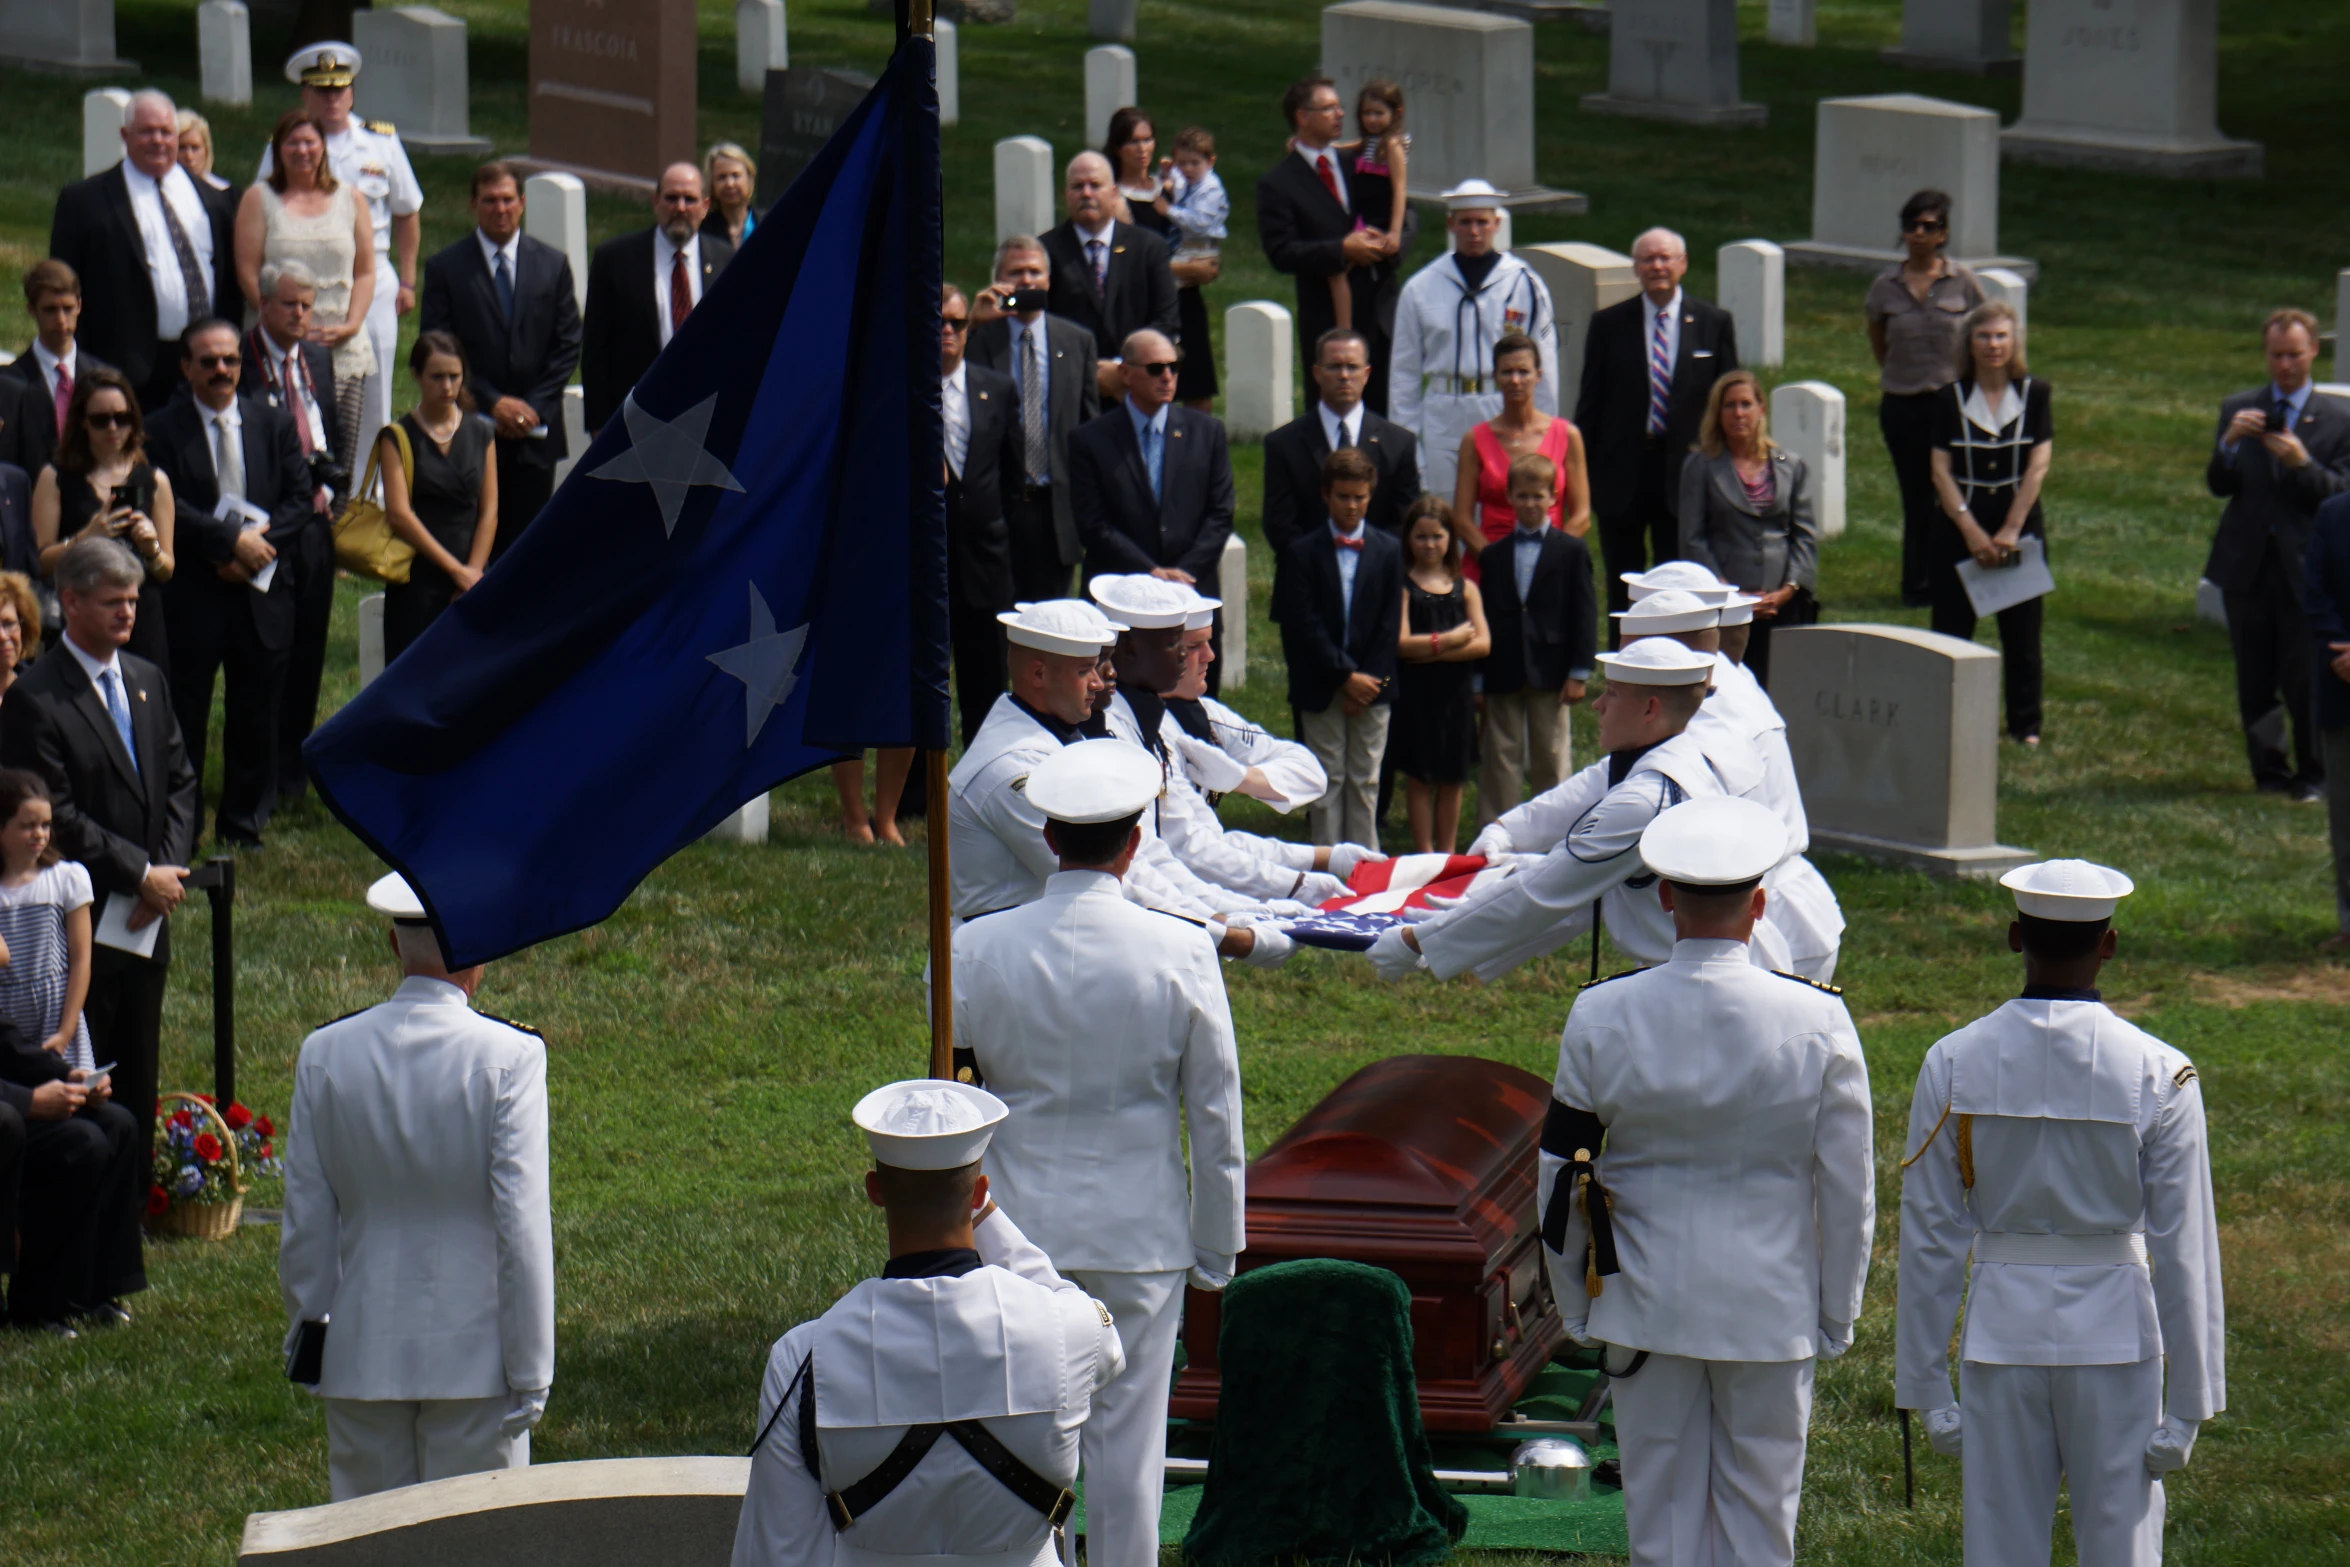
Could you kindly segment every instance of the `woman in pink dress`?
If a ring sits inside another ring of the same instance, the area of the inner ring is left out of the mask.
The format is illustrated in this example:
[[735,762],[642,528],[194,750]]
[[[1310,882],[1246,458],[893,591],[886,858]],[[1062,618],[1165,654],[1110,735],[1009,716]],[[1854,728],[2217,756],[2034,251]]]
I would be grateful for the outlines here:
[[1486,544],[1505,538],[1517,525],[1507,492],[1507,470],[1516,458],[1537,452],[1550,459],[1558,473],[1558,490],[1549,521],[1577,539],[1588,533],[1592,520],[1583,440],[1571,420],[1540,411],[1533,401],[1541,373],[1540,348],[1529,335],[1512,331],[1500,337],[1493,351],[1493,380],[1503,399],[1502,411],[1464,436],[1458,456],[1453,525],[1465,550],[1464,574],[1476,580],[1478,556]]

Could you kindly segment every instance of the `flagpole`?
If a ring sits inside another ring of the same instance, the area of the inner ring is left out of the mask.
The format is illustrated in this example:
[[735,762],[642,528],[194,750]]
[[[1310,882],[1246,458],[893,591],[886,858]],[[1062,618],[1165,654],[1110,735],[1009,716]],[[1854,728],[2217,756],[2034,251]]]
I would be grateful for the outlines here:
[[940,749],[923,751],[926,783],[930,1026],[930,1077],[944,1079],[953,1077],[952,971],[949,888],[949,854],[947,820],[948,778],[947,751]]

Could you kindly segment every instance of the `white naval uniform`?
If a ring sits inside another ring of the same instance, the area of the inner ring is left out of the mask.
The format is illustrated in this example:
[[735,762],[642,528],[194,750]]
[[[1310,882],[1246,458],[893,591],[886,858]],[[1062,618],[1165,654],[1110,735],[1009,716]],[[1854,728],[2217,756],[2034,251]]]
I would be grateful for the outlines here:
[[1722,722],[1753,747],[1764,776],[1751,798],[1778,813],[1789,834],[1789,855],[1765,877],[1773,925],[1784,935],[1789,949],[1789,970],[1826,984],[1833,979],[1845,922],[1831,887],[1806,857],[1809,843],[1808,819],[1785,733],[1785,720],[1749,669],[1717,652],[1712,690],[1701,709],[1697,723]]
[[1126,1373],[1099,1393],[1084,1435],[1089,1560],[1097,1567],[1156,1567],[1169,1388],[1183,1277],[1198,1262],[1228,1276],[1244,1244],[1244,1148],[1239,1066],[1223,979],[1213,944],[1198,927],[1128,903],[1106,871],[1058,871],[1035,902],[963,925],[954,936],[956,1041],[971,1051],[983,1086],[1011,1108],[983,1157],[992,1190],[1062,1270],[1112,1309],[1126,1352]]
[[[1608,1195],[1620,1272],[1605,1278],[1595,1299],[1586,1290],[1584,1205],[1571,1207],[1562,1251],[1544,1253],[1560,1308],[1578,1338],[1649,1352],[1647,1362],[1613,1384],[1633,1567],[1754,1567],[1792,1562],[1815,1355],[1829,1346],[1841,1354],[1859,1313],[1872,1240],[1874,1188],[1870,1094],[1863,1052],[1844,1004],[1826,989],[1759,969],[1736,940],[1679,940],[1666,964],[1588,987],[1578,995],[1565,1027],[1554,1086],[1555,1105],[1592,1113],[1606,1130],[1594,1167]],[[1558,1174],[1572,1160],[1554,1108],[1540,1156],[1540,1198],[1547,1218]]]
[[461,988],[444,980],[410,975],[388,1001],[315,1030],[300,1047],[289,1121],[279,1275],[289,1321],[329,1323],[318,1390],[326,1400],[332,1497],[338,1501],[420,1481],[529,1463],[528,1432],[507,1439],[499,1427],[516,1391],[549,1388],[554,1374],[554,1285],[544,1044],[536,1035],[474,1012]]
[[[1058,868],[1058,858],[1043,839],[1045,817],[1021,792],[1027,775],[1041,760],[1064,747],[1060,736],[1007,692],[999,696],[949,777],[947,817],[951,854],[951,908],[962,920],[1031,902]],[[1148,832],[1124,883],[1125,895],[1136,903],[1202,919],[1216,911],[1199,905],[1167,875],[1173,856]]]
[[[2204,1114],[2195,1070],[2183,1054],[2117,1016],[2088,992],[2062,993],[2079,999],[2017,999],[1934,1044],[1923,1063],[1913,1099],[1903,1191],[1897,1332],[1897,1405],[1927,1411],[1951,1403],[1947,1348],[1964,1294],[1960,1371],[1966,1560],[1974,1567],[2020,1567],[2048,1561],[2059,1477],[2066,1481],[2081,1567],[2145,1567],[2160,1560],[2164,1487],[2144,1466],[2148,1441],[2163,1418],[2200,1423],[2225,1408],[2223,1299]],[[1970,1191],[1960,1169],[1963,1126],[1974,1180]]]
[[[1165,783],[1155,811],[1144,812],[1145,834],[1158,838],[1188,879],[1180,887],[1193,901],[1213,910],[1229,910],[1295,895],[1301,873],[1225,838],[1220,820],[1183,767],[1174,738],[1181,727],[1161,708],[1159,730],[1160,749],[1152,754],[1160,763]],[[1119,692],[1106,713],[1111,736],[1148,750],[1141,737],[1139,717],[1125,693]]]
[[[1694,726],[1644,752],[1619,783],[1610,784],[1611,757],[1603,757],[1556,787],[1512,809],[1479,835],[1483,842],[1498,830],[1507,851],[1543,857],[1473,895],[1468,903],[1415,925],[1414,936],[1430,968],[1441,979],[1469,970],[1488,982],[1589,932],[1595,904],[1617,946],[1643,964],[1663,963],[1674,949],[1674,929],[1640,853],[1640,834],[1660,813],[1688,799],[1724,796],[1752,798],[1761,774],[1749,748],[1716,743]],[[1787,968],[1789,949],[1767,909],[1752,942],[1753,961],[1764,968]]]
[[[400,283],[393,257],[392,218],[419,213],[424,197],[396,129],[365,123],[354,113],[345,130],[327,138],[328,163],[337,179],[350,185],[368,203],[375,256],[375,290],[365,326],[376,359],[376,370],[365,379],[356,449],[363,453],[372,448],[376,433],[391,422],[398,332],[397,295]],[[267,179],[274,165],[271,150],[265,147],[256,179]]]
[[1491,346],[1507,331],[1524,331],[1541,350],[1541,372],[1535,395],[1536,406],[1546,414],[1559,412],[1559,362],[1555,312],[1545,284],[1528,264],[1505,251],[1479,291],[1472,294],[1449,252],[1428,263],[1404,284],[1397,303],[1391,349],[1388,417],[1419,437],[1424,488],[1449,501],[1454,492],[1458,448],[1474,427],[1501,412],[1502,399],[1492,380]]
[[[1197,699],[1210,724],[1215,745],[1229,758],[1264,775],[1269,794],[1252,796],[1281,815],[1314,804],[1330,787],[1327,773],[1308,745],[1275,736],[1214,699],[1203,696]],[[1316,845],[1223,828],[1219,817],[1215,827],[1226,843],[1295,872],[1313,870]],[[1187,758],[1183,770],[1196,788],[1206,791],[1207,785]],[[1171,720],[1163,728],[1171,746],[1182,749],[1175,738],[1182,728]]]
[[[975,1228],[978,1266],[962,1271],[864,1280],[816,1320],[796,1326],[774,1345],[760,1391],[757,1440],[732,1555],[733,1567],[961,1567],[1051,1567],[1059,1560],[1049,1519],[988,1473],[950,1436],[942,1437],[900,1483],[846,1530],[834,1530],[824,1491],[847,1489],[889,1457],[910,1425],[975,1420],[1046,1482],[1068,1488],[1077,1474],[1079,1435],[1095,1394],[1124,1368],[1120,1341],[1103,1308],[1061,1275],[999,1208]],[[825,1486],[818,1485],[801,1442],[804,1367],[813,1390],[815,1434]]]

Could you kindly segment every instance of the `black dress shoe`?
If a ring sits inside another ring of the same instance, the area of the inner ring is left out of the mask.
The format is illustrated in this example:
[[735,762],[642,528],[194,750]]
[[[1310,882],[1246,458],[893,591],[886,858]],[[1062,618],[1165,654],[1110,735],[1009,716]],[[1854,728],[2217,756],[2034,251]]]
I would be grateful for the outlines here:
[[2301,782],[2291,788],[2291,797],[2296,804],[2323,804],[2328,799],[2325,784],[2313,782]]
[[62,1318],[39,1322],[15,1322],[11,1324],[18,1332],[35,1333],[71,1342],[78,1339],[79,1333]]
[[118,1301],[109,1300],[94,1306],[73,1308],[73,1315],[94,1326],[122,1326],[130,1324],[133,1319],[131,1313]]

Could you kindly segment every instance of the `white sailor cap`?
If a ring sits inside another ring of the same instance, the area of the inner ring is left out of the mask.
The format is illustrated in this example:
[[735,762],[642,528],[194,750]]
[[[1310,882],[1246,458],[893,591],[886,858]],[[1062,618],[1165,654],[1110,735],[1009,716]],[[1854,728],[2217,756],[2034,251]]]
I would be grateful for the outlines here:
[[1103,615],[1095,606],[1078,599],[1060,599],[1018,603],[1013,610],[997,614],[1011,644],[1066,656],[1093,656],[1113,645],[1126,626]]
[[864,1134],[876,1163],[900,1169],[930,1171],[958,1169],[978,1161],[987,1150],[994,1128],[1008,1118],[1009,1108],[1002,1100],[978,1087],[947,1080],[923,1079],[892,1083],[867,1094],[854,1107],[851,1118]]
[[1620,622],[1620,634],[1625,639],[1712,629],[1720,623],[1717,603],[1686,590],[1669,588],[1652,592],[1634,603],[1629,610],[1614,613],[1612,617]]
[[1708,602],[1720,602],[1735,590],[1704,565],[1691,561],[1680,560],[1662,563],[1644,572],[1622,572],[1619,579],[1628,586],[1631,602],[1638,603],[1653,593],[1668,589],[1677,589],[1694,593]]
[[1050,755],[1027,775],[1023,790],[1027,801],[1051,820],[1078,825],[1116,821],[1139,813],[1157,797],[1164,785],[1160,762],[1138,745],[1120,740],[1103,739],[1075,742]]
[[1788,847],[1787,829],[1777,813],[1753,801],[1725,796],[1690,800],[1662,812],[1642,831],[1639,847],[1644,864],[1664,880],[1691,887],[1734,887],[1756,881],[1784,858]]
[[360,52],[349,43],[329,40],[307,44],[290,56],[285,64],[285,77],[291,83],[299,86],[342,87],[350,86],[361,69],[362,59]]
[[1503,192],[1483,178],[1470,178],[1440,193],[1440,198],[1446,203],[1448,211],[1481,210],[1497,210],[1502,204]]
[[1760,597],[1733,590],[1719,605],[1719,625],[1725,628],[1752,624],[1754,606],[1760,602]]
[[1142,573],[1130,574],[1107,574],[1095,577],[1088,586],[1089,594],[1107,613],[1131,628],[1141,630],[1182,629],[1198,595],[1188,585]]
[[1222,606],[1222,600],[1201,595],[1195,588],[1186,587],[1186,591],[1191,594],[1190,607],[1184,622],[1185,630],[1205,629],[1213,625],[1215,612]]
[[2090,922],[2110,919],[2119,901],[2134,891],[2133,881],[2118,871],[2080,859],[2062,859],[2021,866],[2001,877],[2001,884],[2013,892],[2018,912],[2051,921]]
[[1645,637],[1618,652],[1598,654],[1597,661],[1611,684],[1665,686],[1681,686],[1707,683],[1716,668],[1714,654],[1691,649],[1666,637]]
[[368,908],[402,923],[424,923],[428,917],[419,897],[404,877],[397,873],[391,873],[383,876],[370,885],[365,900]]

